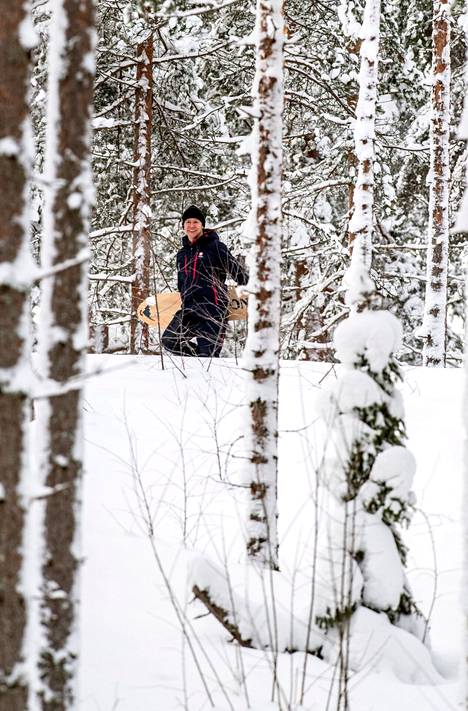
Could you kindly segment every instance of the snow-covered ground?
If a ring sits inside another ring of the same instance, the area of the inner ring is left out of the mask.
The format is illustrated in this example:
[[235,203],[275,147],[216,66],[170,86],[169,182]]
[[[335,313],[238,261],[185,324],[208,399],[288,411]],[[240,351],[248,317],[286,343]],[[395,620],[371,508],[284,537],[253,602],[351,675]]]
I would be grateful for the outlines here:
[[[84,494],[84,548],[80,711],[196,711],[213,708],[217,711],[336,710],[335,669],[316,657],[300,653],[275,655],[266,651],[242,649],[228,641],[228,634],[191,596],[186,572],[198,564],[198,554],[205,555],[231,576],[233,589],[243,575],[243,490],[239,485],[243,374],[233,360],[171,362],[166,359],[163,371],[159,357],[89,356],[89,370],[103,369],[103,373],[89,379],[86,391],[86,426],[87,460]],[[389,642],[384,654],[367,639],[354,653],[368,654],[359,671],[350,673],[351,711],[447,711],[459,709],[456,664],[461,655],[461,611],[459,602],[461,574],[461,416],[462,370],[408,369],[403,388],[410,447],[419,464],[415,482],[418,509],[405,539],[409,547],[409,578],[424,614],[430,615],[433,658],[440,676],[434,685],[422,661],[398,639]],[[301,604],[307,604],[309,559],[316,516],[315,471],[322,458],[324,432],[313,405],[324,383],[337,374],[329,364],[284,362],[281,373],[279,510],[281,580],[275,581],[280,635]],[[258,625],[262,624],[262,604],[258,607]]]

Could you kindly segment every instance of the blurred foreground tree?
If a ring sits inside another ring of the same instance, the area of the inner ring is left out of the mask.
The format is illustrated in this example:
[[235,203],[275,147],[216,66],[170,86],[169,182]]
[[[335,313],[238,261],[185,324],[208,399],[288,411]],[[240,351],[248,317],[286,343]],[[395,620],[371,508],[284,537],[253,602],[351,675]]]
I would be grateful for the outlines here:
[[88,334],[87,324],[88,240],[91,207],[94,195],[90,165],[92,95],[93,91],[95,33],[93,0],[53,0],[48,55],[48,92],[44,214],[41,250],[42,264],[49,275],[42,283],[39,340],[41,374],[50,392],[38,405],[39,439],[42,449],[41,471],[42,483],[47,489],[43,514],[44,539],[41,554],[42,574],[40,674],[41,682],[38,692],[43,710],[51,711],[76,708],[76,672],[78,649],[78,616],[79,594],[81,478],[83,470],[83,401],[82,390]]
[[2,3],[0,29],[0,264],[0,585],[0,710],[5,711],[24,711],[27,707],[29,681],[24,666],[26,622],[24,525],[26,513],[26,484],[29,468],[27,444],[27,431],[30,411],[28,398],[31,384],[29,364],[29,293],[33,277],[32,260],[29,254],[29,182],[32,163],[32,136],[29,116],[28,77],[30,66],[31,35],[24,29],[30,27],[30,7],[22,0]]

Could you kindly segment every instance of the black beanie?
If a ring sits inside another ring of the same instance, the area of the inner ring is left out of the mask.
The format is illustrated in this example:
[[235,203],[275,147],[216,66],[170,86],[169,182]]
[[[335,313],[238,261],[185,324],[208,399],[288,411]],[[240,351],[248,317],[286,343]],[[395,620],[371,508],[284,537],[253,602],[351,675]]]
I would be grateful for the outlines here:
[[182,214],[182,224],[184,224],[187,219],[193,218],[198,219],[202,224],[204,228],[205,225],[205,216],[198,207],[194,205],[190,205]]

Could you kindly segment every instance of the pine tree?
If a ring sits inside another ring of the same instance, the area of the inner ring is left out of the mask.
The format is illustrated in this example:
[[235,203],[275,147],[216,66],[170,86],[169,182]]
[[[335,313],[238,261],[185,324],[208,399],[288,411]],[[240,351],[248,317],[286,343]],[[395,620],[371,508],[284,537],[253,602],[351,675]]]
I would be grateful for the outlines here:
[[282,218],[281,207],[283,77],[283,45],[284,39],[282,5],[281,0],[257,0],[257,19],[256,75],[254,83],[254,123],[251,176],[252,208],[251,218],[254,237],[251,265],[248,334],[243,363],[247,371],[247,400],[249,411],[246,424],[246,444],[248,463],[245,478],[249,488],[247,524],[247,551],[249,558],[263,566],[276,569],[278,564],[277,515],[277,454],[280,300],[281,275],[280,271]]
[[42,283],[40,341],[42,377],[54,392],[38,408],[42,453],[41,470],[43,481],[49,492],[44,505],[44,541],[42,555],[42,586],[41,617],[43,630],[39,664],[41,677],[40,702],[44,710],[76,708],[76,668],[78,649],[78,576],[80,561],[79,530],[83,457],[82,426],[83,409],[82,380],[85,369],[84,357],[87,345],[87,247],[90,211],[93,192],[90,168],[90,126],[94,68],[94,45],[95,41],[93,0],[54,0],[50,31],[46,160],[45,165],[46,185],[41,262],[53,274]]
[[372,259],[373,210],[374,202],[375,121],[376,111],[380,30],[380,0],[366,0],[361,33],[359,89],[356,111],[356,121],[354,129],[355,151],[357,166],[357,177],[353,197],[352,216],[349,226],[349,233],[354,236],[350,246],[351,253],[355,249],[360,249],[359,262],[369,271]]
[[[468,477],[468,256],[465,249],[465,267],[464,271],[465,281],[465,359],[464,363],[465,377],[463,408],[464,434],[464,485],[462,509],[463,513],[463,566],[465,587],[468,582]],[[468,153],[465,158],[465,187],[454,230],[466,239],[468,232]],[[468,601],[464,595],[465,637],[465,650],[461,675],[463,697],[461,703],[468,709]],[[468,142],[468,62],[464,71],[465,93],[463,112],[459,127],[459,137]],[[465,13],[464,26],[465,35],[468,41],[468,12]],[[468,51],[466,55],[468,61]]]
[[423,358],[423,365],[444,367],[446,358],[446,320],[449,226],[449,192],[450,170],[449,158],[450,104],[450,21],[448,0],[434,0],[433,11],[433,56],[432,63],[433,81],[431,102],[431,148],[429,218],[426,294],[422,335],[424,339]]
[[0,708],[4,711],[23,711],[27,708],[28,682],[24,666],[27,605],[25,600],[24,571],[27,552],[24,545],[24,534],[26,511],[26,480],[28,473],[27,429],[29,424],[29,388],[31,384],[29,361],[29,293],[33,276],[32,261],[29,255],[29,182],[32,163],[32,135],[29,114],[28,86],[31,45],[31,22],[29,5],[21,0],[3,4],[0,26],[0,100],[2,108],[0,114],[0,247],[0,573],[1,588],[0,601]]
[[132,316],[130,334],[130,352],[148,351],[148,327],[138,322],[136,318],[137,307],[150,294],[150,243],[151,233],[150,229],[151,217],[151,183],[153,96],[153,64],[154,42],[151,30],[146,40],[137,45],[137,57],[135,103],[134,138],[133,203],[133,243],[134,279],[131,290]]

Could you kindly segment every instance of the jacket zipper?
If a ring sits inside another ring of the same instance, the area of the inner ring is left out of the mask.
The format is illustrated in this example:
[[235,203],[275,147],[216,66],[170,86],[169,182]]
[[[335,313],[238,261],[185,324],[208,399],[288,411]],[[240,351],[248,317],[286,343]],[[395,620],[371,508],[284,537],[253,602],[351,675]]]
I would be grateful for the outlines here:
[[196,270],[198,255],[198,250],[195,255],[193,266],[192,279],[193,282],[195,279],[196,274]]

